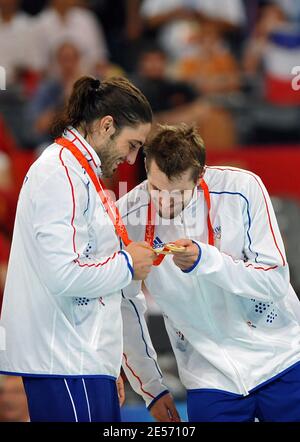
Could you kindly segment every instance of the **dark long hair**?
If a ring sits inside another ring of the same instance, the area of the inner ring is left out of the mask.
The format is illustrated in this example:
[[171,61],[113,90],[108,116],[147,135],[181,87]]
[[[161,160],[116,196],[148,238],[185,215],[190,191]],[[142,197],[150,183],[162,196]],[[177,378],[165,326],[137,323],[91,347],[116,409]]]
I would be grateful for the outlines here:
[[101,81],[88,76],[84,76],[77,80],[74,85],[72,93],[66,106],[61,115],[58,115],[52,127],[51,132],[54,138],[60,137],[68,126],[72,126],[76,128],[83,126],[87,132],[90,124],[95,120],[110,114],[113,118],[117,131],[121,129],[125,126],[129,126],[133,127],[141,123],[152,123],[152,111],[149,102],[139,89],[134,86],[131,82],[124,78],[111,78],[107,80]]

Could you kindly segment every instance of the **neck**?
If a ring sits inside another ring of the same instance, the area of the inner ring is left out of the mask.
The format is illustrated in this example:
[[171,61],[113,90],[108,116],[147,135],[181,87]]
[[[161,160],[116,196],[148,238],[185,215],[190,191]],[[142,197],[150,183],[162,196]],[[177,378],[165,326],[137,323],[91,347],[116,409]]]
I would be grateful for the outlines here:
[[75,128],[80,134],[87,142],[88,143],[93,147],[91,143],[89,135],[86,130],[87,129],[85,129],[81,126],[79,127],[75,127]]
[[76,129],[85,140],[95,151],[100,157],[100,149],[97,147],[95,145],[92,138],[89,133],[86,132],[88,131],[81,126],[80,127],[76,127]]

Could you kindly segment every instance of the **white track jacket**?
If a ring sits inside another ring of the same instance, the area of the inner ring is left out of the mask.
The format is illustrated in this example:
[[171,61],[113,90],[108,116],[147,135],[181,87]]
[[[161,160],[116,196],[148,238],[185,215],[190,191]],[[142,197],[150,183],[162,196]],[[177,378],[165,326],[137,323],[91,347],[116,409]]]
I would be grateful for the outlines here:
[[[188,238],[196,241],[200,248],[198,261],[190,272],[184,273],[173,263],[172,256],[167,256],[159,267],[154,267],[144,283],[161,309],[177,362],[181,381],[187,389],[216,389],[241,395],[245,395],[300,362],[300,303],[289,281],[289,271],[283,244],[270,200],[267,192],[259,177],[245,170],[225,167],[206,167],[204,178],[210,191],[211,205],[210,215],[214,232],[214,246],[208,245],[207,208],[202,189],[195,190],[193,198],[183,212],[167,225],[157,214],[155,236],[155,243],[174,241],[181,238]],[[145,309],[145,302],[140,283],[133,281],[123,292],[124,344],[124,368],[132,385],[147,401],[151,394],[147,387],[150,382],[160,384],[161,378],[143,316]],[[147,183],[145,181],[119,200],[118,205],[131,238],[135,240],[144,240],[148,201]]]
[[[119,375],[122,358],[122,339],[121,290],[132,281],[132,258],[128,253],[120,250],[120,244],[114,228],[88,175],[69,151],[54,143],[48,147],[30,169],[25,179],[19,198],[0,325],[5,334],[4,345],[0,352],[0,372],[34,376],[111,376],[115,378]],[[70,128],[66,135],[84,154],[96,172],[100,173],[100,160],[95,152],[76,130]],[[156,383],[153,392],[155,396],[166,388]]]

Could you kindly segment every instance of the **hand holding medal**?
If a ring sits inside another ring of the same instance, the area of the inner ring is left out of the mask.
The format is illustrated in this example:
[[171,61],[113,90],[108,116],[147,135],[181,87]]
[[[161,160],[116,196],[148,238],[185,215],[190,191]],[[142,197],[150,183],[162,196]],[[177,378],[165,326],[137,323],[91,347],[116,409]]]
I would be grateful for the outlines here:
[[152,249],[154,252],[155,253],[159,255],[159,254],[168,255],[168,254],[181,253],[185,251],[185,247],[183,246],[179,246],[174,243],[164,243],[166,244],[161,244],[157,246],[152,248]]
[[191,270],[196,264],[199,260],[201,255],[200,247],[196,243],[191,240],[187,239],[180,239],[174,243],[175,248],[173,248],[172,253],[174,255],[173,260],[176,266],[177,266],[183,271],[187,271]]

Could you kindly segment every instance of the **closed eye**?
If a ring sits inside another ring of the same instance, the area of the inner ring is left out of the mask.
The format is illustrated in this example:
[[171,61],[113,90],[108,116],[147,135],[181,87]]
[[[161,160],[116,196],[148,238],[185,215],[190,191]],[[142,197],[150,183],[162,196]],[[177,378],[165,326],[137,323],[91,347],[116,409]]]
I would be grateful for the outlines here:
[[143,145],[142,141],[134,140],[130,142],[129,141],[130,150],[136,150],[143,146]]
[[140,147],[138,146],[137,145],[133,143],[129,143],[130,149],[132,151],[136,150]]

